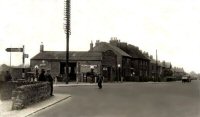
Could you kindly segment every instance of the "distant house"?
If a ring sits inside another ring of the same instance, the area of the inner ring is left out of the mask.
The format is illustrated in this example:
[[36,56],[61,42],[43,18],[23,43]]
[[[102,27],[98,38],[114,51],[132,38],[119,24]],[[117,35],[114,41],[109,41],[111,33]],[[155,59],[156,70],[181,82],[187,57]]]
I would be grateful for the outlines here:
[[184,76],[186,73],[183,68],[175,67],[172,68],[173,74],[173,76],[180,80],[181,80],[182,76]]
[[158,77],[155,75],[159,72],[157,71],[158,69],[158,63],[156,63],[156,59],[155,61],[152,56],[150,56],[150,60],[149,71],[149,76],[151,77],[149,77],[151,81],[155,81],[156,79],[154,78]]
[[[149,70],[150,76],[149,78],[153,81],[165,81],[167,80],[163,78],[165,77],[168,73],[168,76],[172,70],[172,66],[170,62],[166,62],[164,61],[160,62],[158,59],[156,62],[155,58],[154,60],[152,55],[149,56],[150,62]],[[165,73],[167,72],[167,74]]]
[[151,57],[150,56],[150,61],[149,72],[150,74],[149,75],[150,77],[148,78],[152,81],[160,81],[160,79],[162,75],[162,65],[160,61],[155,62],[157,61]]
[[120,40],[115,39],[111,39],[110,42],[110,44],[119,48],[125,52],[130,56],[131,56],[131,59],[129,63],[129,66],[128,66],[130,70],[134,76],[134,79],[130,79],[128,80],[143,81],[148,81],[149,75],[149,65],[150,61],[147,57],[146,58],[143,54],[139,49],[139,48],[133,45],[122,42],[120,42]]

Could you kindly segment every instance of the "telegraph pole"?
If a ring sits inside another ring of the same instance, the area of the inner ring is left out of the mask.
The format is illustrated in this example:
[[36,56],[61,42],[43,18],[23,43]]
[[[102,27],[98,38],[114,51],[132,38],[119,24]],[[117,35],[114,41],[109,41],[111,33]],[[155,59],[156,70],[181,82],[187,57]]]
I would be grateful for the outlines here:
[[65,0],[64,16],[64,18],[65,22],[66,21],[64,25],[65,25],[65,29],[66,39],[66,84],[68,84],[69,78],[69,42],[70,28],[70,0]]
[[10,66],[9,71],[11,74],[11,59],[12,61],[11,57],[12,55],[11,54],[11,50],[10,52]]
[[156,80],[159,81],[158,78],[158,68],[157,55],[157,48],[156,51]]
[[23,48],[22,46],[23,50],[22,55],[22,62],[23,66],[22,71],[22,77],[24,80],[25,76],[25,57],[24,56],[25,52],[24,54],[25,48],[23,44]]

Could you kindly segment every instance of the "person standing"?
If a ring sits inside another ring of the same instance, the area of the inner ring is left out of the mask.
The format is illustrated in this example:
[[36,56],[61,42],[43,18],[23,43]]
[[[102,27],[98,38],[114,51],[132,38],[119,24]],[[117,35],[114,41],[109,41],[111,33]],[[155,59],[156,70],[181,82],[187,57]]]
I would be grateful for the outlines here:
[[12,77],[9,71],[6,71],[6,73],[4,77],[6,82],[13,80],[12,79]]
[[38,81],[42,81],[42,82],[46,81],[45,75],[45,71],[46,70],[42,69],[40,74],[39,75]]
[[47,81],[51,83],[50,84],[51,90],[50,95],[53,96],[53,77],[51,75],[50,70],[47,70],[46,77]]
[[103,77],[101,74],[99,75],[97,80],[99,89],[102,89],[102,85]]

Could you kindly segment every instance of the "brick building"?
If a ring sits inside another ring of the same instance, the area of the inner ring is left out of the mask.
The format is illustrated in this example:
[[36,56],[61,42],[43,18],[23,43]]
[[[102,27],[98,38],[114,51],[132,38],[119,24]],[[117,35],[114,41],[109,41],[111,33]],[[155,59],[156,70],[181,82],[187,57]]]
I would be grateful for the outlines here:
[[[103,66],[103,71],[107,69],[109,74],[111,70],[112,77],[113,75],[112,79],[116,81],[118,81],[122,79],[120,78],[124,78],[124,80],[127,80],[125,79],[131,75],[130,67],[131,57],[130,55],[129,55],[125,52],[119,48],[109,43],[103,42],[99,42],[101,41],[97,40],[94,47],[93,47],[92,51],[95,52],[104,52],[108,51],[113,53],[113,55],[115,55],[117,59],[115,64],[110,68],[103,65],[102,68]],[[112,60],[111,59],[107,59],[108,62],[112,62]]]
[[129,61],[126,67],[128,68],[130,73],[132,73],[132,76],[135,76],[131,78],[133,79],[127,77],[127,80],[138,81],[148,81],[149,75],[149,68],[150,60],[146,57],[144,55],[140,49],[139,51],[139,48],[133,45],[125,43],[126,42],[119,42],[121,41],[115,38],[111,38],[110,43],[110,44],[119,48],[125,52],[129,55],[131,59]]
[[[86,80],[84,79],[87,74],[88,73],[92,72],[95,74],[101,74],[105,77],[105,81],[112,81],[115,79],[117,72],[116,67],[117,61],[117,57],[114,52],[110,50],[107,50],[102,52],[94,51],[70,51],[69,54],[69,73],[70,81],[74,81],[78,79],[80,80],[78,81],[82,81]],[[64,76],[66,71],[66,52],[64,51],[44,51],[44,46],[43,43],[40,47],[40,52],[32,58],[31,59],[30,67],[35,72],[36,68],[40,70],[43,69],[51,69],[52,74],[54,77],[59,76]],[[93,81],[94,79],[89,78]]]

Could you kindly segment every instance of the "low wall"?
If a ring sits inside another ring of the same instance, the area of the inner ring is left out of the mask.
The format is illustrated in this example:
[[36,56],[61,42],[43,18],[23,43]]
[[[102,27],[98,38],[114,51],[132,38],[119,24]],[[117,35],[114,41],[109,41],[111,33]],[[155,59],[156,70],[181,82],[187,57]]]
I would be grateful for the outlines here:
[[8,82],[0,82],[0,100],[7,100],[11,99],[12,95],[12,91],[16,89],[18,87],[23,85],[34,84],[38,82],[34,82],[22,81],[10,81]]
[[28,105],[32,103],[34,103],[40,101],[49,97],[50,97],[50,89],[51,91],[50,83],[48,82],[39,82],[35,84],[24,85],[17,88],[12,93],[12,102],[13,100],[12,109],[15,110],[22,109]]

